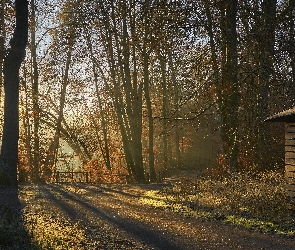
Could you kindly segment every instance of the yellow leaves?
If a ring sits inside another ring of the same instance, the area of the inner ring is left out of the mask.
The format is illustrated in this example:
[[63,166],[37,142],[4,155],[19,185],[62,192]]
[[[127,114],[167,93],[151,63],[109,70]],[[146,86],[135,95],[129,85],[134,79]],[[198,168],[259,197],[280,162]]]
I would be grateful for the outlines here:
[[62,220],[57,217],[49,217],[45,214],[33,213],[30,214],[26,214],[26,224],[27,228],[31,235],[33,242],[37,245],[43,249],[79,249],[79,245],[81,245],[84,240],[84,231],[79,228],[78,224],[73,225],[67,221]]
[[152,205],[157,207],[168,208],[181,213],[192,216],[197,217],[213,218],[235,224],[242,225],[248,228],[259,228],[264,231],[275,231],[279,233],[290,234],[294,235],[294,219],[290,220],[290,211],[294,210],[295,206],[287,202],[284,189],[284,174],[272,171],[255,174],[251,173],[231,173],[228,177],[221,180],[212,180],[209,178],[200,178],[193,181],[186,178],[182,179],[171,187],[163,189],[161,192],[149,192],[141,198],[141,201],[146,204]]
[[80,194],[85,194],[87,191],[85,189],[73,186],[65,186],[65,189],[68,191]]
[[140,198],[140,202],[144,203],[142,204],[147,204],[156,207],[166,208],[170,205],[165,201],[165,197],[159,195],[158,191],[151,190],[153,191],[148,191]]

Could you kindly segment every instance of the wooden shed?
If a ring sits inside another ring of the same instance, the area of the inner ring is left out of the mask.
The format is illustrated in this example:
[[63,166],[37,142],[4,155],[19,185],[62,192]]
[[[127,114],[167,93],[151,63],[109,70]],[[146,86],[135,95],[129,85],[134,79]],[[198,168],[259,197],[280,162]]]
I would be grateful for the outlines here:
[[294,108],[283,111],[272,116],[267,118],[265,121],[270,122],[284,122],[285,126],[285,164],[286,186],[286,195],[293,199],[295,198],[295,106]]

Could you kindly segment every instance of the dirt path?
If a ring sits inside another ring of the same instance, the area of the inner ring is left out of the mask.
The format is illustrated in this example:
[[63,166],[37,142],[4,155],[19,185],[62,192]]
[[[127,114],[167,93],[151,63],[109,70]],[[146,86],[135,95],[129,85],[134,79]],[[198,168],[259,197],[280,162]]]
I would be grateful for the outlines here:
[[[57,223],[56,231],[60,230],[66,234],[73,234],[73,238],[78,241],[69,249],[165,249],[169,250],[178,249],[195,249],[273,249],[288,250],[295,249],[295,238],[250,231],[213,221],[205,221],[198,219],[188,218],[181,215],[144,205],[139,202],[139,194],[154,186],[129,186],[125,185],[107,186],[81,185],[25,185],[20,187],[20,198],[26,219],[32,227],[43,223],[45,227],[50,228],[53,223]],[[66,228],[76,227],[75,233]],[[35,224],[31,221],[34,216]]]

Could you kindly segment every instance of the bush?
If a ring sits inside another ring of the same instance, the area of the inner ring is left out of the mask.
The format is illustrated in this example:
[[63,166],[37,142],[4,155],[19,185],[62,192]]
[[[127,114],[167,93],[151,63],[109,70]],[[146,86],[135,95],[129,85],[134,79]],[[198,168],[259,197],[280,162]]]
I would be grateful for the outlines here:
[[294,204],[288,203],[286,198],[285,189],[285,178],[283,173],[276,171],[266,171],[268,172],[255,173],[251,172],[233,173],[228,174],[226,177],[214,180],[210,176],[199,178],[195,180],[188,178],[184,178],[169,188],[164,189],[161,194],[165,196],[166,201],[172,203],[176,202],[188,207],[196,211],[210,211],[217,218],[227,218],[231,217],[248,219],[266,222],[274,224],[280,227],[294,227],[294,218],[292,214],[295,210]]

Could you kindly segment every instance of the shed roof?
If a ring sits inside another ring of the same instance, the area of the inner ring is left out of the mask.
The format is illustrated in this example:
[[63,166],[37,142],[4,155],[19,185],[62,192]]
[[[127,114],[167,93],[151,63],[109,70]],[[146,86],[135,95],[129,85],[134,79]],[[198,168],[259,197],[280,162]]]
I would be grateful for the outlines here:
[[280,112],[265,119],[266,122],[280,122],[295,123],[295,107],[292,108],[281,112]]

